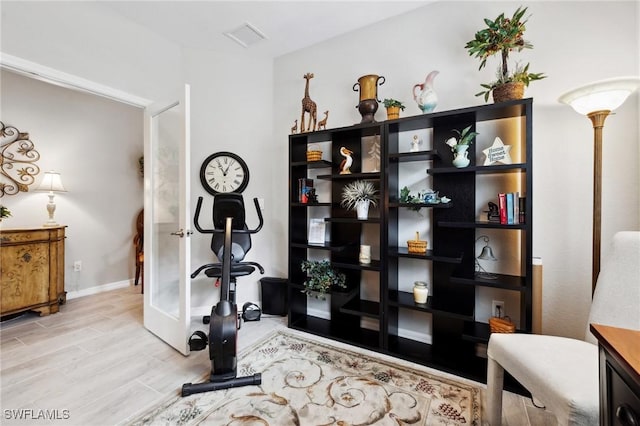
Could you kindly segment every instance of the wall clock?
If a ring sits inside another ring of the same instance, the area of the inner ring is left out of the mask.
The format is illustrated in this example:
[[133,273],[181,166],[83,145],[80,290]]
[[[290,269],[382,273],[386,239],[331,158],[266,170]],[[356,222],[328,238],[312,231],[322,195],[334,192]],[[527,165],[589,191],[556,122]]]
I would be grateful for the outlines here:
[[200,177],[201,183],[206,191],[213,195],[220,193],[228,193],[232,192],[241,193],[247,187],[249,180],[249,170],[247,164],[242,158],[235,154],[230,152],[217,152],[206,158],[202,164],[200,171]]

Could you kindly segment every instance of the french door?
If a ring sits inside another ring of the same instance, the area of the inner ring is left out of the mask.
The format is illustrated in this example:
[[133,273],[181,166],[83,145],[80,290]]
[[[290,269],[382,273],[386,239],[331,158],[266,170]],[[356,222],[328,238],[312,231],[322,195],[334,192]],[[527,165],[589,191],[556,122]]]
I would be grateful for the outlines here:
[[190,86],[185,84],[184,91],[175,101],[167,104],[149,106],[145,110],[145,157],[144,199],[145,212],[144,249],[145,253],[144,272],[144,326],[167,343],[183,354],[188,355],[188,336],[191,318],[190,306],[190,242],[191,228],[189,167],[190,139]]

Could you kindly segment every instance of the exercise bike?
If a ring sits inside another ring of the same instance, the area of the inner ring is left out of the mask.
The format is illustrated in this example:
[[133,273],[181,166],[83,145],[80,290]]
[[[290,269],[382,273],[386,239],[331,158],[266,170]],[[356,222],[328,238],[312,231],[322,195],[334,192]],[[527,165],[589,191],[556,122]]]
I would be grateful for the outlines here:
[[263,219],[257,197],[254,201],[260,224],[254,229],[248,229],[245,222],[245,211],[243,196],[237,193],[222,193],[214,196],[213,211],[213,219],[214,229],[203,229],[199,224],[199,218],[203,197],[198,198],[194,219],[195,228],[200,232],[213,234],[211,245],[211,249],[222,262],[206,264],[195,270],[191,275],[193,279],[203,271],[206,276],[222,280],[220,300],[211,310],[211,315],[203,317],[203,322],[209,324],[209,335],[207,336],[201,331],[194,332],[189,340],[190,350],[203,350],[208,343],[211,363],[211,374],[208,382],[194,384],[190,383],[183,384],[181,393],[183,397],[193,394],[236,387],[261,384],[261,373],[237,378],[237,332],[240,322],[235,301],[235,286],[237,277],[251,274],[257,269],[264,275],[264,269],[259,263],[243,261],[245,254],[251,247],[250,235],[259,232],[263,225]]

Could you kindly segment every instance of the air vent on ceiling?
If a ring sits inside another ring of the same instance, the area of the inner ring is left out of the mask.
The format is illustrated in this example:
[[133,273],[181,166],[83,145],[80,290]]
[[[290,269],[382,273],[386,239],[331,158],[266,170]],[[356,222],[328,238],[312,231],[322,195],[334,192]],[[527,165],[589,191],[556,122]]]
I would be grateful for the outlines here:
[[266,36],[258,29],[252,25],[248,23],[244,23],[243,25],[231,31],[225,32],[224,34],[246,48],[266,38]]

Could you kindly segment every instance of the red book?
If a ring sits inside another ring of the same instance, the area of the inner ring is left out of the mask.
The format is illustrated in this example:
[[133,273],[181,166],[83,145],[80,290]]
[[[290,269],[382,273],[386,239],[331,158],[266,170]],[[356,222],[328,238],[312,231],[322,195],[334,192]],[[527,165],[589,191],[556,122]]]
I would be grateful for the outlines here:
[[500,222],[502,224],[507,224],[507,213],[506,198],[506,194],[504,193],[499,193],[498,196],[498,202],[499,200],[498,207],[499,205]]

